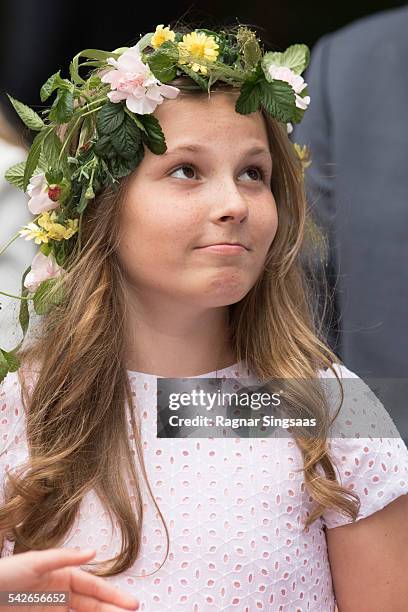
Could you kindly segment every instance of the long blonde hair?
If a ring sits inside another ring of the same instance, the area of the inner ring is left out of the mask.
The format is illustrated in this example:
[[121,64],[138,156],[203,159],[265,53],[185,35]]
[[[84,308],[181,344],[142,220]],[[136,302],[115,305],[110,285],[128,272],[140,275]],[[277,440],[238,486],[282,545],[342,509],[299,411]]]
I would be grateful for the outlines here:
[[[167,537],[166,561],[169,549],[169,531],[148,483],[140,437],[137,402],[133,396],[124,360],[125,302],[125,277],[117,255],[120,211],[130,177],[124,177],[117,192],[107,189],[90,202],[85,212],[81,229],[82,253],[69,262],[64,282],[66,299],[42,318],[38,333],[31,343],[20,351],[22,396],[26,409],[27,437],[30,453],[27,469],[18,475],[9,475],[6,503],[0,510],[0,529],[15,545],[15,553],[31,549],[43,549],[60,544],[74,524],[84,495],[92,489],[97,493],[112,519],[118,520],[122,538],[120,555],[102,563],[93,573],[105,577],[122,573],[134,564],[140,551],[143,514],[141,483],[143,478],[164,524]],[[245,359],[251,371],[263,380],[278,378],[316,378],[319,368],[331,368],[338,379],[333,363],[338,360],[323,338],[312,293],[300,259],[306,248],[307,209],[299,161],[287,136],[285,127],[264,114],[274,163],[271,187],[277,203],[279,226],[259,278],[245,297],[229,307],[231,342],[238,361]],[[305,522],[305,529],[327,508],[334,508],[356,519],[359,496],[339,485],[325,437],[314,438],[294,437],[302,453],[305,484],[315,503],[315,509]],[[309,414],[318,414],[323,420],[323,430],[327,431],[329,411],[322,396],[319,405],[306,396],[302,403]],[[130,417],[135,449],[130,444],[127,424]],[[28,373],[36,371],[35,385],[29,388]],[[135,507],[130,503],[131,492],[135,499]]]

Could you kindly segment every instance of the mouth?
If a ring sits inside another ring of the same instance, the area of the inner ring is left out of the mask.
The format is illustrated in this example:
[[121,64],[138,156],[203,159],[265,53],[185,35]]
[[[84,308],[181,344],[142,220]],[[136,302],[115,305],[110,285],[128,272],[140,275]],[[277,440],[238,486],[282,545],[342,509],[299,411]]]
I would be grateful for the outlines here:
[[204,252],[216,254],[221,255],[230,255],[234,256],[238,255],[242,255],[248,252],[250,249],[240,243],[216,243],[196,248]]
[[242,243],[236,242],[234,243],[222,242],[220,243],[214,243],[200,247],[196,247],[196,248],[201,249],[208,248],[225,247],[226,249],[231,248],[231,249],[236,248],[241,248],[239,249],[244,250],[248,251],[251,250],[251,249]]

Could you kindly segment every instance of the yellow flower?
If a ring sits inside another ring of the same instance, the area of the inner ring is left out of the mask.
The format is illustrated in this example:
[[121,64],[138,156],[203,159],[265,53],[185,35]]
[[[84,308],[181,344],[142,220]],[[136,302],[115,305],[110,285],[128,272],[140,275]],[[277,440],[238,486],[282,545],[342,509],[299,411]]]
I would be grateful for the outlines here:
[[45,212],[40,215],[37,222],[38,226],[33,222],[31,222],[21,230],[17,232],[27,240],[34,239],[36,244],[47,243],[51,239],[58,241],[71,238],[78,230],[78,219],[67,219],[64,225],[56,222],[57,216],[57,212],[53,211],[51,212]]
[[219,46],[216,42],[214,36],[208,36],[204,33],[200,32],[193,32],[183,36],[183,40],[178,43],[179,53],[179,64],[189,64],[193,71],[197,72],[199,71],[206,76],[207,72],[207,67],[203,65],[200,65],[199,61],[203,59],[208,62],[213,62],[217,59]]
[[31,222],[18,232],[26,240],[34,239],[35,244],[48,243],[48,234],[43,230],[41,230],[35,223]]
[[66,240],[73,236],[78,231],[78,219],[73,220],[71,219],[66,220],[65,225],[56,222],[57,215],[54,210],[52,213],[47,212],[43,213],[38,220],[38,225],[46,231],[49,238],[59,241],[64,239]]
[[312,163],[310,149],[305,145],[301,146],[297,143],[293,143],[294,148],[299,159],[301,163],[302,175],[303,177],[305,169],[309,167]]
[[152,38],[151,37],[150,45],[155,48],[159,48],[163,43],[169,40],[174,42],[175,37],[175,33],[167,27],[164,28],[163,24],[159,24],[156,28],[155,32]]

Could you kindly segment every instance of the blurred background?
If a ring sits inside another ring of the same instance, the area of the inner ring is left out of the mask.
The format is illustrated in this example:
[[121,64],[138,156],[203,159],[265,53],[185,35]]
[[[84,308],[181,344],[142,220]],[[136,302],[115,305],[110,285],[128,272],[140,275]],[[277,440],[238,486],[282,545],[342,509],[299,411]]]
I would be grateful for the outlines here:
[[[75,54],[86,48],[112,49],[137,43],[140,33],[153,31],[158,23],[167,25],[183,19],[194,26],[217,27],[238,22],[256,27],[267,48],[281,50],[296,42],[306,43],[312,50],[312,63],[306,74],[311,102],[304,119],[291,138],[311,148],[313,163],[305,178],[310,206],[328,238],[330,252],[329,259],[319,273],[327,278],[333,301],[326,322],[330,344],[347,366],[361,377],[385,378],[390,382],[390,388],[382,399],[408,442],[407,389],[397,391],[392,379],[408,378],[408,329],[406,318],[408,311],[408,176],[406,168],[408,145],[406,59],[408,55],[408,8],[406,3],[393,0],[359,0],[321,5],[295,0],[285,2],[229,0],[200,2],[139,3],[124,1],[116,3],[89,3],[77,0],[2,0],[0,7],[0,114],[0,246],[32,218],[27,209],[27,197],[3,181],[4,170],[26,157],[25,147],[32,135],[23,127],[6,96],[6,92],[39,112],[42,108],[38,91],[48,77],[60,69],[62,77],[69,77],[69,63]],[[0,260],[0,290],[19,294],[21,275],[38,249],[35,245],[19,238]],[[0,295],[0,348],[13,349],[20,334],[12,326],[18,304]]]

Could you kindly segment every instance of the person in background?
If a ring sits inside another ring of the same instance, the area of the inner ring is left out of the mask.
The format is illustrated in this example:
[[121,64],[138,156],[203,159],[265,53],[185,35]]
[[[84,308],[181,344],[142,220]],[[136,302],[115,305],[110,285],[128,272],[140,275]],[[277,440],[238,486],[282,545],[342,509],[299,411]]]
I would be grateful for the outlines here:
[[[407,323],[408,301],[408,174],[407,170],[408,136],[406,109],[408,94],[408,80],[406,76],[406,59],[408,55],[408,8],[404,7],[366,17],[320,39],[313,49],[311,63],[306,74],[311,103],[302,123],[297,126],[293,134],[295,142],[311,147],[312,164],[306,175],[310,206],[315,211],[317,220],[327,233],[330,249],[330,258],[326,271],[334,299],[333,325],[330,339],[331,345],[350,368],[361,376],[385,379],[406,377],[408,368],[408,327]],[[408,423],[401,386],[389,380],[382,399],[396,421],[403,437],[408,440]]]

